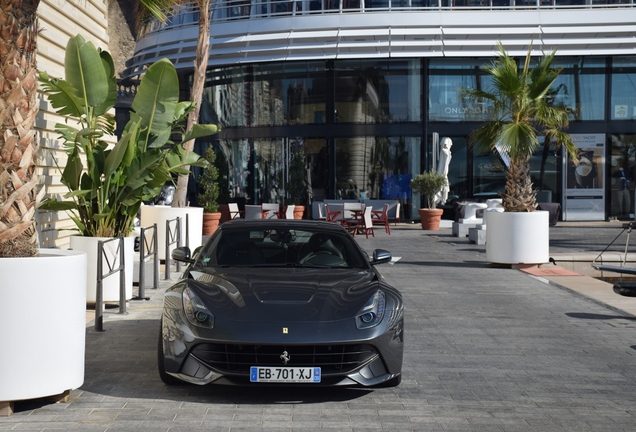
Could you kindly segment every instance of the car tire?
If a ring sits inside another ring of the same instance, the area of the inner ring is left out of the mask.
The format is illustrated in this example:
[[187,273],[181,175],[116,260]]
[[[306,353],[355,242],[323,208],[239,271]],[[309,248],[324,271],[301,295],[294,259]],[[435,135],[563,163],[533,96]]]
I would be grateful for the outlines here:
[[165,384],[169,386],[182,385],[186,383],[166,373],[165,368],[165,361],[163,349],[163,345],[162,324],[159,333],[158,341],[157,358],[158,370],[161,381]]

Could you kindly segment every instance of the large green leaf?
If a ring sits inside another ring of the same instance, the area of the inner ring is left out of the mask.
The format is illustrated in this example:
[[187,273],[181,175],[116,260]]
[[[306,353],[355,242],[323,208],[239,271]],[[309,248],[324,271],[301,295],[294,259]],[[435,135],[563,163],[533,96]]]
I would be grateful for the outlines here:
[[132,108],[143,120],[142,126],[149,127],[150,133],[155,134],[159,134],[167,128],[171,127],[174,119],[176,107],[179,97],[179,82],[176,70],[171,62],[166,59],[162,59],[150,66],[145,73],[132,104]]
[[43,210],[56,211],[60,211],[73,210],[77,208],[77,205],[72,201],[59,201],[54,197],[45,200],[40,203],[39,209]]
[[55,78],[50,78],[45,72],[41,72],[39,76],[39,81],[43,90],[47,95],[50,102],[54,109],[61,115],[79,117],[84,113],[84,100],[78,96],[77,90],[69,83],[63,80]]
[[70,154],[68,158],[67,163],[63,171],[61,179],[62,183],[66,186],[71,190],[74,190],[78,188],[80,183],[80,177],[83,169],[83,165],[77,147],[71,154]]
[[107,76],[108,89],[107,96],[104,102],[96,106],[94,115],[101,116],[105,115],[110,109],[114,107],[117,101],[117,83],[115,75],[115,69],[114,62],[110,54],[106,51],[100,51],[99,54],[105,71]]
[[79,97],[84,98],[86,107],[96,107],[102,105],[109,97],[109,78],[103,62],[99,52],[92,42],[87,42],[82,36],[78,35],[69,40],[66,51],[65,60],[65,75],[66,79],[71,85],[77,89]]
[[219,131],[219,126],[212,124],[194,124],[191,129],[191,130],[187,132],[183,139],[184,142],[194,139],[212,135]]

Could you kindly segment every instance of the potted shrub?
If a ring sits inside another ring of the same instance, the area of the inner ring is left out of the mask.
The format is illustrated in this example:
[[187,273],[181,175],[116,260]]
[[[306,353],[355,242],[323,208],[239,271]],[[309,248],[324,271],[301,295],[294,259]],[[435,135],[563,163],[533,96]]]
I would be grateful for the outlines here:
[[[155,197],[165,182],[172,179],[172,175],[187,172],[183,167],[191,164],[203,166],[207,163],[194,153],[186,154],[182,146],[171,141],[173,133],[181,133],[182,141],[212,134],[218,130],[215,125],[198,125],[185,135],[181,123],[193,108],[193,102],[179,102],[179,85],[176,70],[170,61],[163,59],[153,64],[146,70],[132,104],[132,113],[120,140],[112,146],[104,139],[113,133],[114,118],[111,113],[117,98],[117,86],[112,58],[109,53],[98,49],[79,35],[69,39],[65,57],[65,79],[51,78],[43,71],[39,79],[43,90],[56,112],[73,120],[75,124],[62,123],[55,125],[67,151],[67,161],[62,170],[61,182],[69,189],[63,200],[53,197],[45,201],[41,208],[47,210],[68,211],[81,236],[71,238],[71,248],[88,250],[89,268],[87,294],[87,302],[94,302],[96,280],[97,240],[130,235],[142,203]],[[132,296],[132,278],[134,239],[130,237],[126,248],[127,298]],[[117,277],[104,280],[104,301],[116,301],[119,297]]]
[[470,89],[462,91],[467,102],[485,102],[494,109],[492,119],[484,123],[471,134],[471,144],[481,151],[500,151],[509,159],[505,189],[501,196],[504,213],[489,213],[486,244],[487,258],[490,262],[506,264],[537,264],[549,261],[549,212],[537,211],[536,192],[531,181],[529,160],[539,145],[538,135],[543,135],[546,142],[554,142],[558,146],[563,145],[570,154],[573,160],[577,160],[577,150],[570,135],[563,131],[569,124],[569,115],[565,107],[551,105],[551,89],[561,70],[552,67],[555,51],[543,57],[533,64],[531,58],[532,44],[529,49],[523,65],[518,65],[516,60],[509,56],[500,42],[498,48],[498,57],[485,71],[490,78],[490,87],[484,90]]
[[203,169],[202,173],[199,178],[199,186],[201,191],[198,196],[199,205],[203,208],[203,229],[202,234],[208,236],[213,234],[218,227],[221,216],[219,209],[218,199],[219,195],[218,174],[218,169],[215,164],[216,156],[212,146],[207,148],[203,158],[209,163]]
[[426,195],[427,203],[427,207],[418,209],[423,230],[438,230],[443,212],[443,209],[436,209],[436,196],[443,188],[447,183],[447,179],[445,175],[434,170],[430,170],[415,176],[411,181],[411,187],[413,192]]

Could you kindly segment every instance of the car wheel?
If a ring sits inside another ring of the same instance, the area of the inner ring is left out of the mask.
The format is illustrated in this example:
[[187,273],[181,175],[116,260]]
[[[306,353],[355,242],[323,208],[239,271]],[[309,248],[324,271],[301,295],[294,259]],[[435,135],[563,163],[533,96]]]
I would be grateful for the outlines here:
[[381,388],[385,388],[394,387],[398,386],[401,382],[402,377],[401,374],[376,386],[374,387]]
[[170,386],[179,385],[185,384],[186,383],[170,375],[165,372],[165,361],[163,349],[162,324],[159,332],[158,343],[158,350],[157,354],[159,375],[163,383]]

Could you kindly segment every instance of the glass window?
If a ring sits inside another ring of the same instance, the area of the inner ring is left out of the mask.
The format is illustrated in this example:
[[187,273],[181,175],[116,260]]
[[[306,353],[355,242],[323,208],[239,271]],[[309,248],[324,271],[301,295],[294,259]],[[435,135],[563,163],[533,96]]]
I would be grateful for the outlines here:
[[284,143],[283,139],[256,139],[253,146],[254,152],[254,177],[251,179],[255,190],[254,204],[267,203],[282,203],[284,195],[285,158],[284,149]]
[[[216,142],[215,147],[217,162],[223,160],[227,165],[227,169],[219,168],[219,173],[222,177],[222,183],[227,185],[228,193],[229,197],[222,193],[225,197],[222,201],[220,196],[219,202],[222,203],[228,199],[232,202],[243,201],[249,200],[252,195],[249,188],[249,179],[253,178],[252,174],[251,149],[248,140],[220,140]],[[197,149],[201,155],[201,150]]]
[[418,60],[396,61],[378,61],[348,60],[336,62],[335,67],[335,96],[336,122],[343,123],[364,123],[362,124],[420,121],[420,98],[421,94],[420,75],[420,65]]
[[634,211],[634,195],[636,183],[636,135],[612,135],[611,150],[610,175],[611,177],[610,216],[622,219],[633,219]]
[[365,9],[385,9],[389,7],[389,0],[365,0],[364,3]]
[[304,124],[325,123],[325,102],[326,98],[324,62],[301,62],[299,63],[282,63],[254,66],[254,76],[251,97],[254,107],[251,125],[256,126]]
[[537,202],[559,202],[558,196],[559,190],[558,186],[561,178],[560,161],[558,154],[557,147],[553,144],[545,147],[543,137],[539,137],[540,145],[535,151],[530,160],[531,178],[534,187],[537,191]]
[[429,121],[482,121],[486,119],[487,108],[483,103],[470,104],[462,97],[461,90],[471,88],[484,88],[484,83],[478,79],[483,61],[479,60],[470,60],[434,59],[429,62]]
[[555,67],[564,68],[554,83],[551,96],[554,105],[564,107],[570,112],[571,121],[594,120],[603,120],[605,116],[605,58],[591,57],[563,58],[557,57],[553,63]]
[[237,67],[235,68],[227,68],[209,71],[206,80],[206,85],[204,89],[203,100],[201,111],[202,122],[208,122],[218,124],[222,126],[247,126],[249,118],[250,106],[246,91],[250,87],[247,68],[243,67]]
[[610,111],[612,120],[632,120],[636,118],[636,57],[615,57],[613,60],[611,80],[611,94]]
[[419,209],[419,196],[411,196],[410,181],[414,174],[420,172],[420,137],[366,137],[343,138],[336,140],[336,199],[364,200],[369,199],[399,199],[403,204],[406,218],[410,218],[411,207]]
[[476,198],[484,199],[491,198],[498,198],[500,192],[504,191],[506,179],[506,166],[504,162],[504,158],[497,152],[480,153],[476,150],[473,155],[473,191],[472,195]]

